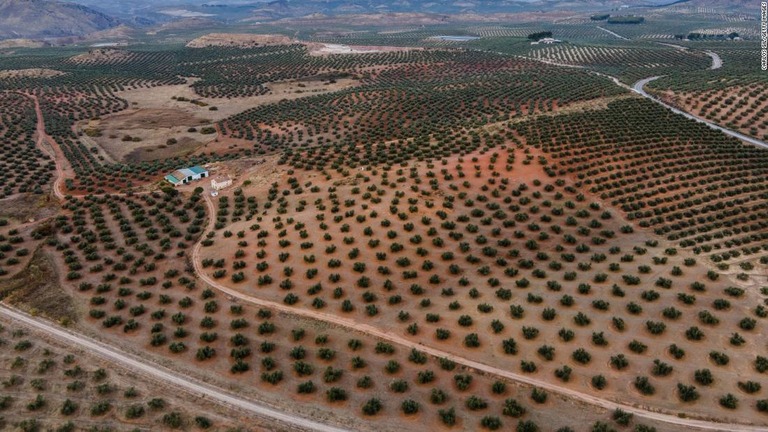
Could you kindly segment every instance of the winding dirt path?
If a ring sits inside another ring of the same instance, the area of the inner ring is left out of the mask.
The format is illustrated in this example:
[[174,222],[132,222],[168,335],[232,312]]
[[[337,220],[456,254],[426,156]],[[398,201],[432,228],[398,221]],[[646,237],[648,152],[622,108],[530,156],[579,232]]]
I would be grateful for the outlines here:
[[[233,298],[261,307],[266,307],[279,312],[329,323],[377,338],[398,345],[407,349],[415,349],[437,358],[447,358],[458,364],[479,372],[538,387],[603,409],[612,410],[619,408],[640,418],[662,422],[672,426],[682,426],[713,431],[766,432],[766,426],[758,426],[722,423],[711,421],[682,418],[678,416],[636,407],[636,406],[601,398],[574,390],[561,387],[552,383],[491,366],[409,340],[401,336],[383,331],[376,327],[332,314],[297,308],[251,296],[217,282],[206,275],[201,263],[200,256],[202,238],[194,247],[192,258],[194,269],[199,278],[210,286]],[[215,215],[215,208],[210,197],[207,193],[204,197],[210,215]],[[214,217],[209,217],[206,232],[212,231],[214,226]]]
[[[52,190],[56,198],[63,201],[66,195],[62,192],[65,175],[65,169],[63,165],[66,159],[58,144],[46,131],[44,117],[40,106],[39,99],[35,95],[27,93],[20,93],[34,101],[37,120],[36,132],[38,137],[37,144],[39,148],[53,159],[56,169],[56,177],[52,186]],[[48,146],[45,145],[47,142]]]
[[612,31],[607,29],[600,26],[597,26],[595,27],[618,38],[622,40],[631,40]]

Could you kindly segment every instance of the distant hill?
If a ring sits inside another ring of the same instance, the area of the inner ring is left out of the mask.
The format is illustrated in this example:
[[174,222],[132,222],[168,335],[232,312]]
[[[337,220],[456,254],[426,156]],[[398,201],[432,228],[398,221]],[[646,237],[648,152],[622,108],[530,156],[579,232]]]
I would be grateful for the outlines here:
[[[618,8],[656,8],[674,3],[676,0],[282,0],[245,2],[236,0],[222,0],[201,5],[189,0],[185,0],[187,8],[195,10],[204,10],[215,15],[237,10],[245,12],[250,8],[254,17],[266,20],[321,14],[329,16],[386,13],[425,13],[451,15],[464,14],[496,14],[532,12],[574,11],[581,12],[614,10]],[[732,12],[744,11],[751,0],[683,0],[679,3],[689,2],[696,5],[728,10]]]
[[[405,14],[422,14],[447,21],[449,16],[463,17],[472,16],[478,17],[492,14],[504,17],[509,14],[566,12],[587,13],[607,12],[619,9],[643,12],[650,9],[685,10],[700,7],[726,12],[757,13],[759,3],[752,0],[358,0],[67,0],[72,3],[54,0],[0,0],[0,39],[33,39],[83,36],[127,24],[135,28],[154,28],[154,32],[172,28],[198,27],[205,23],[269,22],[287,19],[337,20],[342,23],[344,18],[367,16],[388,16],[401,17]],[[369,21],[363,20],[357,24],[363,24]]]
[[23,38],[53,38],[60,37],[81,36],[115,27],[120,24],[117,19],[83,5],[47,0],[0,0],[0,39]]
[[524,1],[508,0],[430,0],[426,1],[412,0],[369,0],[365,1],[345,0],[277,0],[264,3],[254,3],[257,12],[265,15],[270,14],[275,17],[298,16],[319,13],[332,16],[337,15],[383,13],[423,13],[446,14],[481,13],[481,14],[518,12],[540,8],[540,5]]
[[[691,8],[703,8],[712,9],[733,14],[744,13],[754,13],[755,10],[759,11],[759,2],[755,2],[751,0],[568,0],[570,1],[557,2],[561,8],[577,4],[579,5],[578,9],[591,6],[596,9],[605,8],[609,8],[613,10],[628,8],[629,9],[659,9],[684,7]],[[548,0],[534,0],[540,3],[548,2]]]
[[759,12],[759,2],[748,0],[680,0],[674,3],[670,1],[670,6],[686,7],[702,7],[728,11],[731,13],[752,13]]

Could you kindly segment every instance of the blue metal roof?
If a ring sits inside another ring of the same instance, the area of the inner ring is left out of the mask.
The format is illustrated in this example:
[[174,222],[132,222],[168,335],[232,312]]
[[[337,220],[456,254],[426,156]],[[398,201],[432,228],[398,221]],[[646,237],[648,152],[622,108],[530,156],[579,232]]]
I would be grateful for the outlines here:
[[191,177],[195,175],[195,174],[191,169],[187,168],[183,168],[176,171],[180,173],[185,177],[182,178]]
[[208,171],[203,168],[199,166],[194,166],[189,168],[182,168],[177,170],[172,173],[165,176],[166,180],[174,184],[178,184],[183,182],[186,178],[198,176],[202,174],[207,174]]
[[202,174],[207,172],[208,171],[199,166],[194,166],[189,168],[187,168],[195,174]]

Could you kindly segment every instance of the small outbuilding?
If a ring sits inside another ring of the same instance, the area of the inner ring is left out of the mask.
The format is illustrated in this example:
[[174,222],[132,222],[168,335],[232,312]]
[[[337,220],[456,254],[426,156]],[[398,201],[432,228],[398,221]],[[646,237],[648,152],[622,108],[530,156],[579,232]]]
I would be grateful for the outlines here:
[[183,185],[187,184],[193,181],[208,177],[209,177],[209,172],[205,169],[199,166],[192,166],[194,167],[184,168],[177,170],[172,173],[165,176],[165,180],[177,187]]
[[233,180],[228,176],[218,176],[211,179],[211,189],[218,191],[227,188],[233,184]]

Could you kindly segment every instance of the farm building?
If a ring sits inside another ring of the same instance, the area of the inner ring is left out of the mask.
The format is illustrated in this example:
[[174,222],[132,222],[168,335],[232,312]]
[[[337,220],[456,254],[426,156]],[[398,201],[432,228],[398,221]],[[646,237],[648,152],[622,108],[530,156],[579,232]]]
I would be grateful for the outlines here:
[[232,185],[233,181],[230,177],[226,176],[218,176],[211,179],[211,188],[218,191],[228,187]]
[[177,187],[209,176],[209,172],[205,169],[199,166],[194,166],[187,168],[183,168],[165,176],[165,180]]

